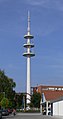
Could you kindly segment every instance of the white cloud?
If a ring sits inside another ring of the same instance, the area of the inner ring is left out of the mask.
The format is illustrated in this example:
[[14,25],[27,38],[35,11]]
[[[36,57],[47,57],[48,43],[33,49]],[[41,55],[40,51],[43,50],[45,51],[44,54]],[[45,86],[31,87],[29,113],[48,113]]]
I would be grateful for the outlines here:
[[18,67],[13,64],[9,64],[6,66],[8,69],[15,70],[20,70],[20,67]]
[[48,3],[49,0],[27,0],[28,3],[35,6],[43,5],[47,3]]
[[0,0],[0,3],[3,3],[8,1],[10,0]]
[[27,0],[28,4],[29,4],[33,6],[40,6],[46,8],[55,9],[63,11],[63,0]]

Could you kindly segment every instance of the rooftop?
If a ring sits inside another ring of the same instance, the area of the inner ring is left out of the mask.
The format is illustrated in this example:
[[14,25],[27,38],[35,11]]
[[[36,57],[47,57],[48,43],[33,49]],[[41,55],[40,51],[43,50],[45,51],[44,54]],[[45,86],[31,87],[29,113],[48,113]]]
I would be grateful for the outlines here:
[[45,97],[46,100],[49,101],[54,100],[58,98],[63,96],[63,90],[56,90],[58,91],[54,90],[55,91],[49,90],[43,90],[42,93],[44,93]]

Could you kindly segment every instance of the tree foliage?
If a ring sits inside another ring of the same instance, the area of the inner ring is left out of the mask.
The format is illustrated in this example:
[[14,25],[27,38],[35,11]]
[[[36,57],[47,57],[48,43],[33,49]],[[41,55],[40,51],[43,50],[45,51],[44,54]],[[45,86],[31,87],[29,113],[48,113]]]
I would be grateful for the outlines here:
[[8,99],[4,97],[1,101],[1,105],[3,108],[7,108],[9,104],[9,100]]
[[21,108],[23,101],[23,93],[18,93],[20,94],[16,94],[15,97],[16,106],[17,108]]
[[0,92],[0,102],[3,98],[4,96],[4,93]]
[[33,94],[31,98],[31,103],[34,107],[39,108],[40,106],[41,94],[36,92],[34,93]]
[[15,88],[16,84],[13,80],[13,79],[8,77],[8,76],[5,75],[4,71],[0,70],[0,102],[2,98],[2,95],[10,100],[10,99],[13,100],[14,99],[15,91],[13,91],[13,88]]

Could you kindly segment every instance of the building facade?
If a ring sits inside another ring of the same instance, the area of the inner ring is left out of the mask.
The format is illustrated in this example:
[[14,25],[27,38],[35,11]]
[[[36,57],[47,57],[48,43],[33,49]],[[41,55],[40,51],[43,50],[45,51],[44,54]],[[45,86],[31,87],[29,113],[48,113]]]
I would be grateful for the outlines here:
[[[33,87],[33,94],[35,92],[39,92],[41,95],[41,99],[40,106],[41,104],[42,113],[46,115],[58,115],[62,114],[62,109],[63,101],[61,101],[61,99],[63,99],[63,98],[61,98],[59,97],[63,97],[63,86],[50,86],[40,85],[36,87]],[[61,102],[58,102],[58,99],[60,99]],[[58,114],[58,110],[60,110],[59,112]],[[59,105],[61,106],[58,106]]]

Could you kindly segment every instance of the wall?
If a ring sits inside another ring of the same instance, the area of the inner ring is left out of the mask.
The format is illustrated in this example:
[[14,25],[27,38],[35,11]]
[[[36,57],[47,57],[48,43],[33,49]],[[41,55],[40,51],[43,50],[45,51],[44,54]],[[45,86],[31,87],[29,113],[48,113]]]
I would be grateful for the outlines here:
[[56,115],[63,116],[63,101],[57,101],[59,102],[54,102],[53,105],[53,115]]

